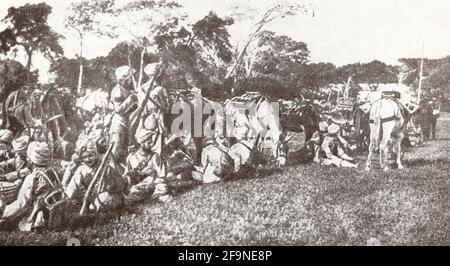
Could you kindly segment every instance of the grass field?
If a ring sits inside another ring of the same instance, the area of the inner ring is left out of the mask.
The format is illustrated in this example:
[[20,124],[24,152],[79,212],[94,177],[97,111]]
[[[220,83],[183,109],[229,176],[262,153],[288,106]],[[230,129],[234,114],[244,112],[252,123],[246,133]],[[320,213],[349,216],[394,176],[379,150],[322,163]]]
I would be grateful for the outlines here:
[[217,184],[198,186],[179,191],[174,201],[167,204],[147,203],[125,211],[120,218],[108,216],[83,221],[84,225],[71,226],[70,230],[54,232],[24,233],[13,231],[0,231],[0,244],[7,245],[64,245],[69,238],[75,237],[80,239],[83,245],[364,245],[374,241],[386,245],[450,245],[450,133],[450,114],[443,114],[438,123],[438,140],[426,142],[420,146],[407,150],[404,157],[406,170],[393,170],[384,173],[378,169],[366,173],[363,168],[365,154],[359,156],[359,169],[340,169],[333,167],[322,167],[312,164],[290,166],[280,169],[261,169],[259,178],[231,181]]

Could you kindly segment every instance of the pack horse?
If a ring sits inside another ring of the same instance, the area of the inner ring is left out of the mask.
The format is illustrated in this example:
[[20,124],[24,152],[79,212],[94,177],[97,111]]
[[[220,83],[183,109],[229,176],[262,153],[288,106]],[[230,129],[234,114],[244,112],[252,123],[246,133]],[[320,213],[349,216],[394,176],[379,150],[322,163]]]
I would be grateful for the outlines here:
[[395,158],[398,169],[404,169],[401,159],[402,139],[403,141],[407,120],[401,106],[396,99],[389,97],[384,97],[374,102],[370,110],[369,122],[370,124],[370,139],[369,152],[366,164],[366,171],[370,170],[373,156],[376,150],[379,148],[380,154],[380,167],[385,171],[389,169],[388,160],[389,148],[393,146],[396,156]]

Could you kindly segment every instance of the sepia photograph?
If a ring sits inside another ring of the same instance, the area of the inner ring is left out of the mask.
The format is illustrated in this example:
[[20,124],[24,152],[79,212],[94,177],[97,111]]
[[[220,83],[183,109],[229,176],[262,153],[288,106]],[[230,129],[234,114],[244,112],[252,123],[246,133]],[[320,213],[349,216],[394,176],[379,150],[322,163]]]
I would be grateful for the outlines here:
[[[208,263],[216,261],[270,261],[277,252],[266,247],[292,246],[450,246],[450,1],[444,0],[140,0],[0,0],[0,246],[184,246],[173,260]],[[188,248],[201,246],[245,246],[252,250],[231,249],[221,252],[195,252]]]

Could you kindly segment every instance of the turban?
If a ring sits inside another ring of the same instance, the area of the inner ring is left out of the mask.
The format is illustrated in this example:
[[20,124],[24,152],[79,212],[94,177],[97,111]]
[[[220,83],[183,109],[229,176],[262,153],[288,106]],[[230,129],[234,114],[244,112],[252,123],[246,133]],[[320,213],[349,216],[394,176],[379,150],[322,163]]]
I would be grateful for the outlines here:
[[7,143],[11,143],[11,142],[13,139],[13,133],[9,130],[5,129],[1,129],[3,130],[0,130],[0,142]]
[[148,64],[144,69],[144,73],[150,77],[151,76],[155,75],[157,69],[158,63],[150,63],[152,64]]
[[319,131],[327,131],[328,129],[328,123],[324,121],[321,121],[319,124]]
[[194,87],[189,90],[193,93],[199,94],[203,94],[202,93],[201,89],[197,88],[198,87]]
[[248,126],[244,125],[237,127],[234,129],[234,135],[235,137],[239,137],[243,138],[247,137],[248,131],[249,133],[249,129]]
[[121,81],[125,79],[135,72],[134,69],[133,69],[128,66],[120,66],[122,67],[118,67],[115,71],[115,75],[118,81]]
[[337,114],[336,112],[331,114],[330,118],[333,123],[340,124],[344,124],[348,121],[346,121],[342,114],[338,113]]
[[154,131],[156,131],[158,128],[158,122],[156,117],[152,116],[148,116],[144,121],[143,124],[143,128],[147,130]]
[[142,129],[138,131],[135,136],[136,140],[139,144],[141,144],[151,139],[157,132],[152,130]]
[[43,142],[34,141],[29,144],[27,151],[27,157],[35,164],[41,166],[45,166],[49,165],[50,161],[50,149],[47,143]]
[[331,134],[337,134],[339,132],[340,128],[337,124],[333,124],[329,126],[328,127],[328,133]]
[[30,137],[28,136],[22,136],[12,141],[12,146],[16,154],[26,154],[27,149]]
[[84,146],[81,148],[80,153],[81,156],[86,153],[90,153],[97,154],[97,149],[96,142],[92,140],[87,142],[86,142]]

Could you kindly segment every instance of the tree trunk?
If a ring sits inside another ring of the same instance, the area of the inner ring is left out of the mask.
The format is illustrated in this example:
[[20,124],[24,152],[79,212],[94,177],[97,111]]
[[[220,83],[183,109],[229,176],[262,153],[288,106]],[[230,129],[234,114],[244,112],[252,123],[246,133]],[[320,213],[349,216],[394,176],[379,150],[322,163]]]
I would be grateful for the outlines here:
[[83,42],[84,41],[80,40],[80,47],[79,64],[80,64],[79,69],[79,74],[77,88],[77,92],[78,96],[84,96],[85,92],[86,91],[82,89],[82,85],[83,69]]
[[0,101],[1,107],[1,120],[0,129],[4,129],[6,126],[7,113],[6,110],[5,105],[6,99],[1,102]]
[[144,48],[141,53],[140,58],[140,65],[138,81],[137,88],[139,90],[142,84],[143,75],[143,71],[144,65],[143,67],[144,62],[145,48]]
[[25,48],[28,58],[27,59],[27,63],[26,68],[29,72],[30,71],[32,62],[32,50],[29,48]]

